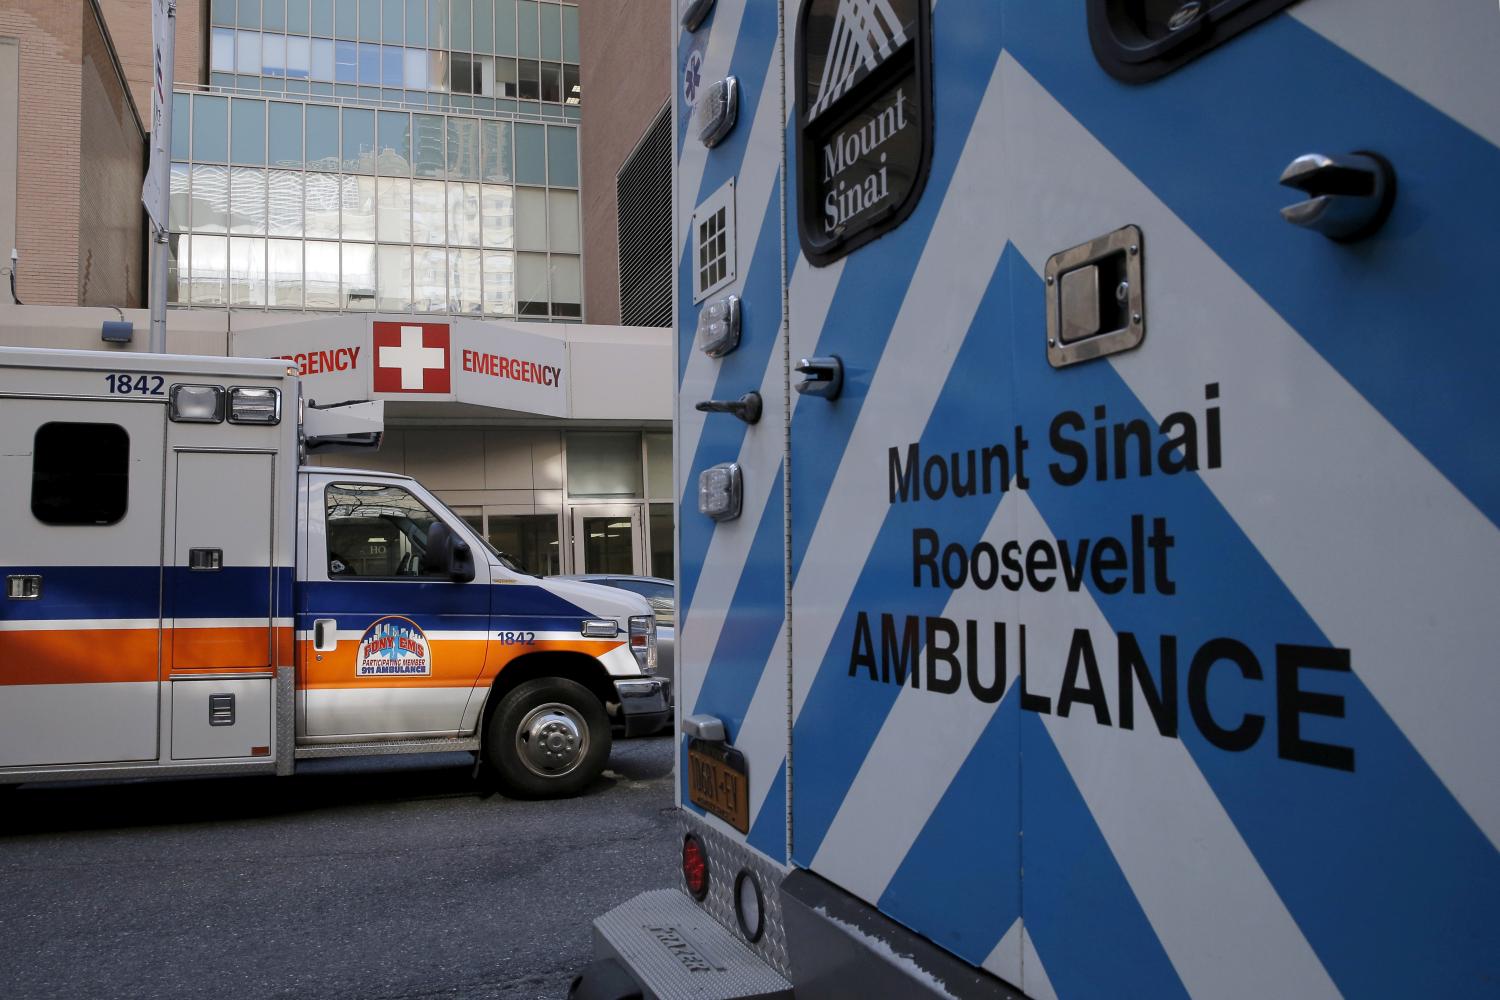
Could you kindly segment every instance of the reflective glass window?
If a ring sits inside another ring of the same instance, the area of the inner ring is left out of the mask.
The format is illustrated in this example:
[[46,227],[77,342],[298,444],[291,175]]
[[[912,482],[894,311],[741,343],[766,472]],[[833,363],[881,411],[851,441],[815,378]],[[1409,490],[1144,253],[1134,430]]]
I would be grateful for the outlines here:
[[426,0],[405,0],[406,20],[405,40],[407,44],[417,46],[426,45],[427,36]]
[[540,99],[545,102],[562,103],[562,89],[561,66],[555,63],[541,63],[540,68]]
[[238,0],[238,12],[237,23],[242,28],[259,28],[261,24],[261,0]]
[[545,184],[547,180],[546,164],[545,127],[541,125],[517,123],[514,128],[515,179],[518,183],[529,184]]
[[581,318],[581,272],[580,259],[575,256],[553,254],[550,259],[552,307],[552,316],[563,318]]
[[266,105],[265,101],[236,98],[231,101],[231,158],[234,163],[264,164],[266,149]]
[[449,253],[449,312],[461,314],[480,314],[482,303],[482,287],[481,258],[479,250],[451,249]]
[[475,183],[460,183],[450,182],[447,187],[448,209],[447,216],[448,242],[457,246],[477,247],[480,243],[480,186]]
[[235,0],[212,0],[211,7],[211,23],[215,25],[234,26],[236,19],[236,5]]
[[333,81],[335,74],[334,41],[314,37],[311,41],[311,79],[322,81]]
[[273,236],[301,236],[303,232],[302,223],[303,201],[303,174],[297,171],[273,170],[268,173],[268,202],[267,217],[269,234]]
[[350,172],[373,173],[375,145],[375,112],[370,109],[344,108],[342,114],[342,147],[343,169]]
[[195,233],[226,233],[228,228],[228,167],[195,164],[192,168],[190,227]]
[[335,63],[334,79],[339,82],[348,83],[356,83],[358,78],[358,44],[351,41],[339,41],[334,43]]
[[514,245],[515,227],[513,191],[509,186],[486,185],[481,188],[483,246],[496,249],[511,249]]
[[172,97],[172,133],[171,156],[173,160],[186,160],[190,158],[191,123],[190,94],[174,93]]
[[190,237],[174,233],[169,236],[168,253],[167,302],[175,305],[186,304],[186,289],[184,283],[186,275],[186,260],[187,244]]
[[266,171],[257,168],[233,167],[230,173],[230,199],[229,232],[233,234],[262,235],[266,234],[267,190]]
[[231,306],[264,306],[266,302],[266,280],[265,239],[237,237],[229,240],[229,302]]
[[429,244],[441,244],[446,242],[446,194],[444,182],[439,181],[417,180],[412,183],[412,238],[414,243]]
[[339,108],[331,106],[310,104],[306,106],[305,143],[307,166],[311,169],[336,170],[339,164]]
[[479,176],[480,144],[479,120],[463,118],[448,118],[447,123],[447,175],[450,179],[467,180],[477,180]]
[[307,34],[310,28],[309,19],[309,0],[287,0],[287,30],[294,34]]
[[425,50],[409,48],[403,50],[403,86],[409,89],[424,90],[428,87],[428,55]]
[[444,138],[445,130],[444,120],[441,116],[420,114],[415,114],[413,118],[414,172],[419,177],[442,178],[445,171]]
[[412,304],[411,286],[412,274],[412,248],[408,245],[395,246],[381,245],[377,251],[377,294],[376,309],[385,312],[392,311],[401,312],[410,311]]
[[511,154],[511,126],[510,122],[483,121],[481,125],[482,139],[482,154],[481,161],[482,179],[486,181],[506,183],[512,180]]
[[358,17],[358,11],[357,0],[335,0],[335,12],[334,33],[335,37],[343,39],[353,39],[357,37]]
[[[428,90],[446,93],[449,89],[449,82],[448,53],[441,51],[429,51]],[[438,106],[447,107],[446,103],[437,105],[430,101],[428,107]]]
[[311,0],[311,34],[327,37],[334,35],[334,5],[333,0]]
[[289,79],[308,79],[311,73],[311,42],[308,38],[292,36],[286,39],[286,74]]
[[403,84],[403,49],[393,46],[383,46],[380,51],[381,63],[380,83],[384,86],[400,88]]
[[500,315],[514,315],[516,310],[515,297],[514,257],[510,252],[486,251],[483,256],[483,291],[485,312]]
[[411,172],[411,131],[410,116],[403,112],[380,111],[378,117],[378,147],[377,172],[384,175],[406,176]]
[[262,9],[262,27],[268,31],[286,31],[286,0],[263,0]]
[[227,304],[226,286],[227,264],[227,236],[218,236],[195,235],[190,237],[191,243],[190,266],[188,284],[189,302],[194,305],[222,306]]
[[381,47],[373,43],[358,43],[358,83],[378,85],[381,81]]
[[267,76],[279,77],[285,75],[286,67],[286,39],[284,35],[274,34],[267,34],[263,37],[262,52],[262,73]]
[[565,104],[575,106],[581,105],[581,87],[579,66],[572,64],[563,64],[563,96]]
[[666,433],[647,433],[645,437],[647,460],[647,497],[672,499],[675,495],[673,487],[672,446],[671,435]]
[[516,255],[516,287],[518,315],[524,317],[546,317],[549,312],[549,279],[547,258],[545,254],[534,254],[522,253]]
[[235,66],[235,32],[228,28],[212,28],[210,36],[210,68],[212,72],[233,73]]
[[304,244],[305,254],[305,307],[311,309],[337,309],[340,303],[339,292],[339,243],[309,241]]
[[366,176],[346,175],[342,179],[342,196],[341,200],[342,222],[341,232],[344,239],[375,240],[375,178]]
[[342,307],[351,310],[371,310],[375,308],[376,291],[375,248],[372,244],[344,243],[342,247]]
[[282,240],[272,239],[267,241],[267,304],[273,307],[301,308],[303,284],[302,265],[302,243],[298,240]]
[[412,243],[411,218],[411,182],[405,178],[381,177],[378,181],[377,193],[378,207],[377,215],[378,225],[377,238],[383,242]]
[[308,237],[322,239],[337,239],[339,235],[339,209],[341,198],[341,182],[338,174],[309,172],[305,175],[304,220],[305,232]]
[[563,126],[547,126],[548,158],[547,166],[549,182],[554,185],[570,187],[578,187],[579,176],[577,132],[575,128]]
[[302,104],[271,102],[268,111],[269,161],[272,166],[299,167],[303,164],[302,148],[303,138]]
[[448,48],[461,51],[474,51],[472,27],[472,0],[451,0],[450,6],[451,18],[451,32]]
[[450,47],[451,35],[449,19],[449,0],[428,0],[428,47],[435,49],[446,49]]
[[571,432],[566,435],[566,468],[568,493],[573,496],[640,498],[643,494],[643,483],[640,435],[636,432]]
[[192,102],[193,159],[198,161],[225,162],[228,150],[228,98],[220,96],[194,95]]
[[540,54],[540,48],[537,3],[532,0],[518,0],[517,7],[518,50],[519,56],[537,58]]
[[515,244],[519,249],[544,251],[548,250],[546,193],[542,188],[516,188],[515,199]]
[[382,17],[381,40],[385,42],[400,45],[403,40],[403,32],[405,16],[405,5],[403,0],[382,0]]
[[540,100],[540,64],[534,60],[522,59],[518,61],[518,84],[515,96],[523,100]]
[[182,231],[188,229],[190,204],[189,195],[189,165],[180,163],[173,163],[170,168],[169,185],[169,230]]
[[259,75],[261,71],[261,36],[258,31],[238,31],[236,39],[237,53],[236,70],[241,74]]
[[494,68],[495,76],[494,95],[501,98],[518,98],[517,62],[514,58],[502,57],[497,57]]
[[540,18],[540,55],[543,59],[558,60],[562,58],[562,40],[561,9],[557,3],[541,3],[538,7]]
[[381,0],[359,0],[359,39],[366,41],[380,41]]
[[549,225],[548,246],[552,252],[576,253],[580,252],[579,218],[579,196],[576,192],[553,190],[548,192]]
[[517,51],[516,40],[516,6],[514,0],[497,0],[495,14],[495,53],[503,55],[515,55]]
[[476,52],[494,54],[495,0],[473,0],[473,47]]
[[561,11],[562,37],[562,59],[575,63],[579,61],[579,14],[577,6],[562,6]]
[[445,312],[448,306],[447,291],[447,275],[448,271],[447,252],[444,248],[418,248],[413,249],[413,300],[416,310],[422,312]]

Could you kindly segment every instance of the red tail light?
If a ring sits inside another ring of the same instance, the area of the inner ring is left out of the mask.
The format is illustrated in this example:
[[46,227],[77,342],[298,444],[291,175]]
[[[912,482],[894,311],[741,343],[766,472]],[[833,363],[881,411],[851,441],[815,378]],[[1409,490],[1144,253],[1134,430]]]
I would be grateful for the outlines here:
[[685,837],[682,852],[682,868],[686,886],[695,899],[701,900],[708,894],[709,874],[706,854],[697,838],[690,834]]

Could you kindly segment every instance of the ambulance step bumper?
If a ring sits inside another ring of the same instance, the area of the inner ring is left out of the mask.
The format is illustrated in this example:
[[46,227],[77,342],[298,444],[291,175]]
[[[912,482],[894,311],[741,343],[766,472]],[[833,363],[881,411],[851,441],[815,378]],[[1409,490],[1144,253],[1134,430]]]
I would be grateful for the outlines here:
[[792,998],[792,987],[751,950],[678,889],[646,891],[592,921],[595,961],[576,981],[570,996],[578,1000],[589,998],[627,998],[634,994],[605,982],[624,968],[639,988],[639,994],[648,1000],[735,1000]]

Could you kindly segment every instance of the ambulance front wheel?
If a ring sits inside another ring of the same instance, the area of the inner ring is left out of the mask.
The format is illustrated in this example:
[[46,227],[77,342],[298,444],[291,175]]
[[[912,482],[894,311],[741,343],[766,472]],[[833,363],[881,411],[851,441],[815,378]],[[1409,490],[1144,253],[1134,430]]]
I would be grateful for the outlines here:
[[506,694],[495,709],[486,732],[485,755],[506,793],[527,798],[555,798],[577,795],[601,773],[611,748],[611,730],[605,708],[594,694],[577,682],[562,678],[548,677],[527,681]]

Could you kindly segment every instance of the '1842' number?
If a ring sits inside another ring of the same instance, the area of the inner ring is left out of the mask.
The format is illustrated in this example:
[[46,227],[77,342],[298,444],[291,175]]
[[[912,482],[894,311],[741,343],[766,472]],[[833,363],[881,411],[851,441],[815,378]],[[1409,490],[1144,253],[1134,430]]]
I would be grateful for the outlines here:
[[109,394],[121,395],[164,396],[164,377],[159,375],[146,375],[132,376],[128,374],[108,374],[106,378]]

